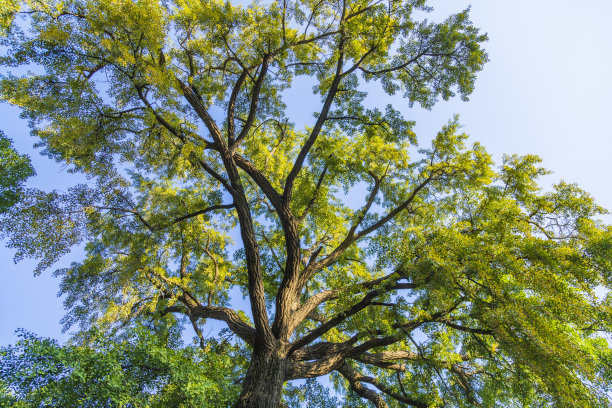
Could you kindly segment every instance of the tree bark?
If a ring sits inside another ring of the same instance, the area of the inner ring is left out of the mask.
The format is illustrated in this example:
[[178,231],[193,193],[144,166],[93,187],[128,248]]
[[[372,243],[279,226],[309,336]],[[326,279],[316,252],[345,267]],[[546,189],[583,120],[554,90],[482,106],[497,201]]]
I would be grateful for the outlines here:
[[282,388],[285,381],[288,362],[284,354],[279,350],[253,354],[250,364],[242,385],[242,393],[235,407],[236,408],[278,408],[281,402]]

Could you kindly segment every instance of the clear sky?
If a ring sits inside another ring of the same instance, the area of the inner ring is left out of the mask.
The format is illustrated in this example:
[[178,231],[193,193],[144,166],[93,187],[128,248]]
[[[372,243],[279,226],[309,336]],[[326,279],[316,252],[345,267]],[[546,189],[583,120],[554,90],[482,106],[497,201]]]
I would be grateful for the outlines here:
[[[555,173],[546,178],[544,187],[562,179],[579,185],[594,196],[599,204],[612,210],[612,87],[612,0],[585,0],[581,2],[561,0],[447,0],[429,2],[437,10],[428,18],[437,20],[472,5],[471,15],[474,23],[490,36],[486,47],[491,60],[480,74],[469,103],[457,99],[439,103],[430,112],[415,108],[410,110],[402,98],[385,99],[377,94],[371,102],[383,106],[391,102],[403,108],[407,118],[417,121],[416,131],[421,143],[426,144],[440,127],[457,113],[472,141],[480,141],[499,163],[503,153],[536,154],[543,158],[543,165]],[[0,346],[14,342],[14,330],[21,327],[39,334],[64,340],[68,337],[61,333],[62,300],[56,296],[59,282],[48,271],[37,277],[32,276],[34,262],[27,261],[14,265],[12,251],[0,247]],[[13,139],[19,151],[30,155],[38,174],[28,185],[35,187],[64,189],[79,180],[31,148],[34,141],[28,134],[27,124],[19,118],[19,110],[0,103],[0,128]],[[288,105],[293,110],[303,109],[311,100],[303,97]],[[65,263],[79,258],[79,250],[66,257]],[[312,111],[319,105],[318,98],[312,98]],[[612,217],[608,216],[605,221],[612,223]]]

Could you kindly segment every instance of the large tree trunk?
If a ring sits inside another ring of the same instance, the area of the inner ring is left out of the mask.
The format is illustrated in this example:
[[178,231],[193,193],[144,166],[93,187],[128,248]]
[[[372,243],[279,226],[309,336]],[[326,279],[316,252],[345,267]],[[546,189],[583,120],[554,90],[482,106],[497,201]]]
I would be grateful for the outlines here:
[[285,381],[285,376],[288,363],[283,354],[277,351],[272,351],[263,353],[253,354],[250,365],[242,384],[242,393],[236,405],[236,408],[278,408],[280,405],[282,388]]

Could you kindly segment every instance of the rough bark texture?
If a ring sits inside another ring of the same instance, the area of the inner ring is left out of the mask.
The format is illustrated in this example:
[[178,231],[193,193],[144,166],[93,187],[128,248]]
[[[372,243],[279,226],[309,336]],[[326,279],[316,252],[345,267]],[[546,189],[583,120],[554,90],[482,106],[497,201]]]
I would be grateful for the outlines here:
[[239,400],[236,405],[236,408],[276,408],[280,406],[283,385],[285,381],[285,374],[287,369],[288,363],[281,350],[277,350],[270,352],[253,354],[249,368],[243,380],[242,389],[242,393]]

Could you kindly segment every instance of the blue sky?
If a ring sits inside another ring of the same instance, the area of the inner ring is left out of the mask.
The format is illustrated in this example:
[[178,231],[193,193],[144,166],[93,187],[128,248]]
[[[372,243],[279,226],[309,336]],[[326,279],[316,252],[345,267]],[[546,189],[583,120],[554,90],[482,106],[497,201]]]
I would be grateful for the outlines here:
[[[383,105],[393,103],[404,111],[407,118],[417,121],[416,131],[421,143],[426,144],[440,127],[457,113],[472,141],[480,141],[499,163],[503,153],[536,154],[542,157],[544,166],[555,173],[544,180],[544,187],[560,180],[577,183],[594,196],[599,204],[612,210],[612,129],[611,125],[612,98],[612,2],[608,0],[587,0],[581,3],[565,0],[472,0],[431,1],[436,10],[429,18],[439,19],[472,5],[471,15],[474,23],[490,36],[486,47],[491,60],[480,74],[469,103],[457,99],[439,103],[430,112],[417,108],[409,109],[406,101],[398,97],[384,99],[376,94],[371,101]],[[15,329],[21,327],[41,335],[65,340],[68,336],[61,333],[62,300],[56,296],[59,282],[48,271],[39,277],[32,277],[33,262],[26,261],[15,265],[12,261],[13,251],[0,247],[0,274],[2,281],[0,301],[0,346],[13,342]],[[19,110],[0,103],[0,128],[15,141],[18,150],[30,155],[38,174],[28,185],[48,189],[64,189],[78,179],[41,155],[31,147],[35,140],[28,136],[27,124],[19,118]],[[311,100],[302,98],[288,104],[291,109],[299,110]],[[79,250],[66,257],[65,263],[78,258]],[[313,110],[318,106],[318,98],[312,98]],[[610,223],[612,218],[608,215],[605,220]]]

